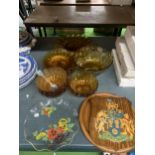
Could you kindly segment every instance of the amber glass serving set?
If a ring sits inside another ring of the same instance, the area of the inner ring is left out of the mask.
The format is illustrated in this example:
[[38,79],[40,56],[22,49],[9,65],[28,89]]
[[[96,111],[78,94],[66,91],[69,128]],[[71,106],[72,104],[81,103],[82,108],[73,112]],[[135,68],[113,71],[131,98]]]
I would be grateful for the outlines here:
[[80,96],[88,96],[81,105],[79,115],[79,119],[82,130],[85,135],[90,142],[95,145],[101,150],[110,152],[115,153],[120,153],[129,151],[134,148],[134,111],[131,102],[127,99],[123,97],[108,93],[95,93],[99,84],[99,82],[96,77],[96,75],[108,67],[112,64],[112,56],[110,52],[96,45],[93,45],[89,39],[83,38],[62,38],[57,41],[55,48],[46,55],[43,60],[44,70],[42,71],[38,71],[38,76],[36,80],[36,85],[38,89],[43,95],[48,96],[55,96],[59,95],[67,89],[65,88],[69,88],[71,92],[75,95]]
[[55,96],[60,94],[68,87],[74,94],[82,96],[86,96],[94,93],[96,90],[98,86],[98,81],[96,78],[95,74],[99,71],[103,70],[109,66],[112,62],[112,57],[111,52],[109,52],[104,49],[103,48],[92,44],[90,40],[82,37],[71,38],[67,37],[69,38],[62,38],[57,41],[56,48],[51,51],[45,56],[43,60],[43,64],[45,68],[42,73],[43,74],[37,74],[39,75],[36,80],[36,85],[39,91],[43,94],[47,96]]

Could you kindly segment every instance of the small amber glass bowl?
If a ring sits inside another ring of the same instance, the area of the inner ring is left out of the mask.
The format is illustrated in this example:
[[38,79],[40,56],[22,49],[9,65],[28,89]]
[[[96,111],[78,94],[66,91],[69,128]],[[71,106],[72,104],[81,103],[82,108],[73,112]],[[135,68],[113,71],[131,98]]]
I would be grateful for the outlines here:
[[61,47],[69,51],[76,51],[83,47],[91,44],[91,40],[87,38],[83,37],[65,37],[58,39],[57,44],[58,47]]
[[58,67],[51,67],[53,68],[45,69],[44,68],[43,74],[42,76],[38,76],[36,80],[36,85],[39,91],[46,96],[56,96],[60,94],[65,91],[67,83],[67,75],[66,71],[62,68]]
[[67,51],[67,50],[60,48],[56,48],[58,49],[55,49],[46,55],[45,56],[44,60],[43,61],[44,65],[46,68],[55,67],[61,67],[65,69],[65,70],[69,69],[73,67],[75,63],[74,64],[73,53]]
[[74,94],[82,96],[86,96],[94,93],[96,90],[98,86],[98,81],[93,73],[87,71],[81,70],[77,69],[79,70],[74,70],[71,74],[68,79],[68,84],[71,90]]

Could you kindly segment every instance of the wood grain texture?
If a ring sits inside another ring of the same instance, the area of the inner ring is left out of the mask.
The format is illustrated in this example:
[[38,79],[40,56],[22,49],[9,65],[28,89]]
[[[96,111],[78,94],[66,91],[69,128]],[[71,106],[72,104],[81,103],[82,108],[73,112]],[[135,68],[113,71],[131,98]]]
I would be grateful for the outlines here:
[[95,118],[98,112],[102,109],[106,109],[106,101],[107,97],[111,99],[118,104],[118,108],[123,110],[125,112],[123,113],[128,113],[129,117],[133,119],[134,122],[134,120],[135,114],[134,116],[134,111],[132,108],[130,101],[123,97],[122,97],[107,93],[99,93],[92,95],[85,99],[82,104],[80,109],[79,118],[81,127],[85,135],[89,141],[103,151],[107,151],[107,152],[119,154],[128,152],[134,148],[134,140],[121,143],[123,142],[115,142],[108,140],[102,140],[98,138],[98,134],[96,130],[94,125],[95,123]]
[[129,25],[133,25],[135,24],[134,13],[134,8],[130,6],[123,6],[125,7],[115,6],[76,6],[38,6],[32,13],[25,21],[26,26],[49,26],[66,27],[70,26],[71,27],[77,27],[86,26],[90,27],[93,26],[100,27],[104,25],[125,26]]
[[40,3],[40,5],[51,6],[72,6],[77,5],[75,6],[80,5],[87,5],[91,6],[89,5],[98,6],[107,5],[111,5],[109,2],[109,0],[91,0],[84,2],[80,1],[82,2],[76,2],[76,0],[69,0],[55,1],[46,0],[42,0]]

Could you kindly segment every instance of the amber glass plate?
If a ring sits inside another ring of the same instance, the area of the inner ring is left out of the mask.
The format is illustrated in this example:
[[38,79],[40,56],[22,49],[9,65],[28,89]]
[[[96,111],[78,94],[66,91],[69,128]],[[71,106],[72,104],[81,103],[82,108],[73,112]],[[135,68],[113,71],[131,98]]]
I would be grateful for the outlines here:
[[43,61],[44,65],[46,68],[55,67],[61,67],[65,69],[67,69],[72,68],[75,63],[74,64],[73,53],[67,51],[67,50],[60,48],[56,48],[58,49],[55,49],[50,52],[46,55],[45,56],[44,60]]
[[69,86],[72,91],[73,92],[77,95],[86,96],[91,94],[95,92],[98,86],[98,82],[94,74],[90,72],[82,70],[77,69],[73,71],[69,77]]
[[85,135],[90,142],[95,145],[103,151],[107,151],[107,152],[119,154],[119,153],[128,152],[134,149],[135,139],[135,114],[130,101],[126,98],[107,93],[99,93],[92,95],[85,99],[82,104],[80,110],[79,118],[81,127]]
[[43,94],[47,96],[56,96],[60,94],[66,89],[67,81],[67,75],[66,71],[62,68],[58,67],[51,67],[53,68],[45,69],[44,68],[43,72],[41,71],[38,73],[37,71],[38,76],[36,80],[36,85],[39,91]]
[[75,55],[75,57],[76,65],[86,70],[97,71],[98,71],[102,70],[106,68],[112,64],[112,57],[111,52],[110,52],[106,50],[101,47],[95,46],[86,46],[88,47],[84,47],[79,50]]

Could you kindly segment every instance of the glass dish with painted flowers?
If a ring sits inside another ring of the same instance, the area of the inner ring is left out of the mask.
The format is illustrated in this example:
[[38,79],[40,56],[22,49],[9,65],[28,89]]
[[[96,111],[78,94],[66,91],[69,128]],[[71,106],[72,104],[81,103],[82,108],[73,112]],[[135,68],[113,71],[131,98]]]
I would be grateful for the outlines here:
[[32,145],[35,150],[39,151],[50,150],[55,151],[59,149],[59,148],[71,143],[76,134],[77,134],[78,130],[77,112],[68,102],[63,99],[48,99],[50,100],[37,101],[36,99],[36,102],[31,108],[28,112],[24,124],[24,133],[25,139],[28,143]]

